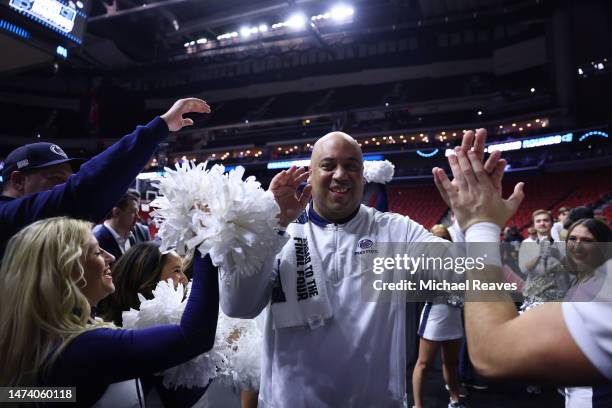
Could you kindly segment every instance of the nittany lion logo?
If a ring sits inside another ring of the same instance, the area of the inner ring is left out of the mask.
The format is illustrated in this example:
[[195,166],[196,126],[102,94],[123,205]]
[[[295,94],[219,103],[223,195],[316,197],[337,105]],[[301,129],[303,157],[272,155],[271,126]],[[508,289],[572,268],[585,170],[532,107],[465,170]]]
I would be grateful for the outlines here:
[[374,244],[374,243],[372,240],[368,239],[363,239],[358,242],[358,247],[361,249],[367,249],[371,248]]
[[58,155],[64,158],[67,158],[67,156],[63,150],[58,146],[54,144],[53,144],[51,145],[50,146],[50,150],[57,155]]

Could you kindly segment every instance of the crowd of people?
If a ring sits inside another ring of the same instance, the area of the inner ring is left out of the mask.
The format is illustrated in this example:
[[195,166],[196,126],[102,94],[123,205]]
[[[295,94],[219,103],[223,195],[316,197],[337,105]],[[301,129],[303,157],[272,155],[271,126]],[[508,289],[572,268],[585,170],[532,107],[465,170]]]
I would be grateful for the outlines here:
[[[453,180],[441,168],[432,168],[433,180],[456,220],[450,228],[438,225],[429,231],[406,216],[377,210],[361,203],[364,195],[363,158],[358,142],[343,132],[332,132],[320,138],[313,147],[309,169],[291,167],[275,175],[268,188],[278,205],[278,244],[270,245],[260,272],[249,275],[230,273],[236,266],[229,261],[217,268],[209,257],[194,256],[190,269],[176,252],[163,253],[138,221],[139,195],[128,188],[167,135],[193,123],[185,113],[210,113],[210,107],[202,99],[180,99],[164,114],[136,130],[82,165],[51,143],[34,143],[17,149],[5,158],[0,206],[0,256],[0,386],[76,386],[78,406],[142,407],[148,391],[155,388],[166,406],[192,406],[207,389],[167,389],[155,375],[212,349],[220,307],[227,316],[244,319],[264,315],[261,373],[257,402],[252,391],[244,393],[243,405],[269,407],[403,406],[407,405],[406,320],[405,294],[398,293],[399,302],[366,301],[361,297],[363,253],[379,250],[382,243],[399,243],[404,254],[418,257],[414,243],[500,243],[501,231],[524,200],[523,183],[518,183],[510,197],[502,198],[501,187],[506,162],[496,150],[485,159],[486,130],[465,131],[461,144],[448,158]],[[582,209],[561,208],[557,224],[546,209],[533,212],[533,235],[519,243],[518,231],[504,230],[503,239],[511,245],[486,265],[484,276],[520,284],[523,302],[519,308],[508,292],[495,293],[495,301],[473,300],[468,290],[461,299],[444,294],[429,299],[420,315],[418,359],[412,375],[412,394],[416,408],[428,405],[422,380],[441,349],[444,379],[449,393],[449,408],[466,407],[457,371],[461,354],[466,354],[481,377],[492,380],[519,379],[535,384],[553,383],[565,388],[567,407],[576,408],[611,402],[612,358],[611,322],[609,226]],[[122,311],[139,308],[139,295],[149,300],[157,283],[171,278],[175,285],[193,282],[180,323],[133,330],[122,329]],[[466,277],[483,277],[468,269]]]

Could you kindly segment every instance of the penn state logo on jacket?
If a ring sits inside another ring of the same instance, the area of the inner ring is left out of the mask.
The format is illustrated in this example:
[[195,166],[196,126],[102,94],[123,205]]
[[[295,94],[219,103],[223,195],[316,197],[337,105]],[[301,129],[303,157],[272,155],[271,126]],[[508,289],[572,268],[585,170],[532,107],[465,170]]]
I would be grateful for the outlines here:
[[357,244],[357,249],[356,247],[355,255],[359,255],[368,253],[369,254],[373,254],[378,253],[378,250],[374,248],[375,244],[375,242],[371,239],[367,237],[360,239]]

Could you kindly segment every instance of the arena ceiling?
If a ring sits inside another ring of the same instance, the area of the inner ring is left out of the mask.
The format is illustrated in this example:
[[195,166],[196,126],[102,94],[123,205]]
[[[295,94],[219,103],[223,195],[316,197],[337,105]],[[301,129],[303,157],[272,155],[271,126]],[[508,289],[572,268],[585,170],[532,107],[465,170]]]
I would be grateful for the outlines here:
[[366,33],[390,33],[403,27],[424,26],[473,19],[483,19],[489,16],[503,14],[537,5],[541,0],[346,0],[339,1],[303,0],[278,1],[274,0],[254,1],[250,0],[95,0],[91,7],[84,46],[76,52],[76,57],[87,65],[104,69],[122,68],[154,63],[161,63],[217,53],[230,53],[252,48],[267,49],[292,46],[305,42],[312,42],[323,48],[333,46],[334,41]]

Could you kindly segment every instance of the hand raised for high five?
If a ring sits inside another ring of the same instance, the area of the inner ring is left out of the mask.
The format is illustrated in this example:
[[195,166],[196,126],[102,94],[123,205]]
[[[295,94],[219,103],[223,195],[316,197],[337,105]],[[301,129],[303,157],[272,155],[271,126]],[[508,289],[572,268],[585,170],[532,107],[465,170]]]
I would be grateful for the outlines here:
[[482,161],[484,157],[484,144],[486,140],[486,133],[485,129],[478,129],[475,135],[472,131],[465,133],[461,147],[455,148],[455,154],[448,157],[449,163],[454,177],[452,183],[448,178],[443,170],[439,168],[433,168],[434,181],[443,198],[454,212],[457,220],[462,230],[466,230],[471,225],[478,222],[492,222],[502,227],[518,208],[524,197],[523,188],[523,183],[519,183],[515,186],[514,193],[506,200],[502,199],[501,192],[501,182],[506,164],[499,151],[494,151],[483,166]]
[[170,131],[174,132],[179,130],[186,126],[190,126],[194,124],[193,120],[189,118],[183,118],[183,115],[187,113],[210,113],[211,111],[210,106],[203,100],[195,98],[187,98],[176,101],[173,105],[167,112],[160,116],[166,123]]
[[273,193],[276,201],[280,208],[279,221],[279,225],[285,227],[299,216],[307,205],[311,195],[311,188],[310,183],[306,185],[300,195],[298,196],[297,190],[301,183],[307,180],[310,174],[302,167],[298,168],[294,165],[288,170],[284,170],[273,177],[268,190]]
[[[487,134],[486,130],[481,128],[475,131],[465,131],[463,136],[461,146],[454,149],[460,149],[465,153],[471,150],[475,153],[478,160],[483,161],[485,153],[485,145]],[[491,180],[495,187],[501,192],[501,182],[506,164],[505,159],[501,159],[501,152],[497,151],[493,151],[484,165],[485,171],[491,175]],[[434,177],[434,181],[443,199],[447,206],[452,206],[439,178],[435,177],[437,168],[433,168]],[[458,189],[457,180],[455,177],[451,183],[456,188]]]

